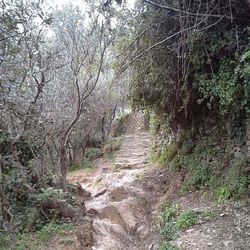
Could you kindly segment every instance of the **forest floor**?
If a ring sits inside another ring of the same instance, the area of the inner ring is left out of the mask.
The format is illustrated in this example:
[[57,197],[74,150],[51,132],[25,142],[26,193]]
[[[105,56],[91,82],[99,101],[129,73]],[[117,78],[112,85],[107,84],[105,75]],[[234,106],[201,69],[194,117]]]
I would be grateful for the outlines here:
[[95,170],[87,175],[80,171],[69,176],[69,183],[80,183],[85,190],[91,192],[91,198],[85,202],[87,213],[86,220],[67,236],[69,245],[62,239],[54,239],[50,249],[82,249],[105,250],[134,250],[161,249],[166,250],[175,249],[168,246],[160,248],[162,239],[159,226],[161,206],[165,203],[177,204],[181,211],[210,212],[214,215],[208,220],[202,220],[177,235],[170,243],[178,249],[193,250],[250,250],[250,207],[248,202],[230,202],[222,204],[218,204],[196,192],[181,195],[181,187],[184,173],[178,172],[172,170],[151,165],[148,160],[150,147],[150,136],[146,133],[138,133],[133,135],[126,135],[120,149],[116,154],[114,161],[101,158],[97,160]]

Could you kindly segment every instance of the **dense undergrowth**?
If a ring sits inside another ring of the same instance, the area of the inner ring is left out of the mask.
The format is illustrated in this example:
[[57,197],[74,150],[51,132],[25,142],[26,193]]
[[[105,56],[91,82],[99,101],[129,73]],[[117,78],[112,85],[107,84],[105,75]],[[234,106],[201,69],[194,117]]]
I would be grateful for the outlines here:
[[221,202],[230,199],[241,199],[247,196],[247,189],[250,182],[249,176],[248,159],[244,145],[242,142],[235,140],[229,140],[226,134],[219,128],[208,130],[208,134],[197,135],[189,131],[182,132],[178,139],[168,144],[166,144],[156,140],[153,150],[152,160],[159,163],[160,165],[174,169],[185,173],[185,177],[182,186],[182,192],[185,193],[189,191],[199,191],[208,196],[212,196],[216,201]]
[[166,5],[183,11],[195,13],[200,11],[201,9],[210,15],[220,13],[225,16],[230,15],[231,19],[204,18],[198,15],[192,19],[188,14],[184,15],[178,11],[174,12],[169,16],[168,10],[161,7],[155,7],[149,4],[145,9],[141,8],[140,16],[142,25],[135,27],[136,31],[143,34],[137,46],[133,52],[141,56],[140,52],[146,50],[147,54],[142,52],[143,60],[138,60],[133,69],[133,78],[130,87],[130,97],[134,108],[140,107],[156,114],[164,124],[167,120],[170,127],[175,132],[180,128],[200,126],[204,120],[223,118],[231,123],[232,134],[239,136],[244,134],[244,124],[250,105],[250,57],[249,30],[250,20],[249,9],[245,1],[223,1],[213,1],[210,6],[201,1],[200,5],[195,1],[186,0],[184,1],[161,1],[162,6]]

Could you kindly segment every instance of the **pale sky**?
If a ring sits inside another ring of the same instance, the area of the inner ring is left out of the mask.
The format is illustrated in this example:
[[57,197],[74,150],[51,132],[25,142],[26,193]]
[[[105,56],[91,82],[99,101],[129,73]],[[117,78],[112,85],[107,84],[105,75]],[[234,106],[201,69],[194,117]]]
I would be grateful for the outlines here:
[[[72,4],[80,7],[80,9],[84,10],[86,6],[86,5],[83,0],[50,0],[52,1],[48,1],[48,5],[52,7],[54,6],[58,6],[59,8],[68,3],[72,3]],[[134,8],[136,0],[127,0],[126,3],[127,8],[132,9]],[[49,28],[48,27],[47,33],[47,37],[52,37],[54,34],[54,32]],[[112,21],[115,22],[115,20]],[[103,1],[104,3],[104,0]]]
[[[58,5],[56,6],[60,7],[65,4],[70,2],[75,5],[81,6],[83,5],[83,1],[81,0],[50,0],[52,1],[49,1],[53,7],[53,5]],[[134,7],[135,1],[137,0],[127,0],[127,6],[129,9],[133,9]]]

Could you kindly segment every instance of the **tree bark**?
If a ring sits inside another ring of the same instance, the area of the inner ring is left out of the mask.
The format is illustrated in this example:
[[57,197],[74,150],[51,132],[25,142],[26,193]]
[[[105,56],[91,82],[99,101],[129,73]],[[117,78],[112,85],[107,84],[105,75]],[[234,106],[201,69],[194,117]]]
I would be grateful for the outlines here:
[[108,126],[107,134],[107,138],[109,138],[110,133],[113,121],[114,121],[116,113],[116,109],[117,109],[118,102],[117,102],[114,107],[113,107],[111,116]]
[[105,124],[106,112],[105,112],[102,117],[101,120],[101,128],[102,138],[102,142],[104,142],[106,137],[105,134]]
[[74,125],[78,120],[80,116],[80,114],[78,111],[76,116],[69,125],[63,134],[61,138],[61,141],[59,151],[59,157],[61,173],[61,179],[62,189],[65,191],[67,191],[67,185],[66,176],[68,165],[66,153],[67,143],[71,132]]

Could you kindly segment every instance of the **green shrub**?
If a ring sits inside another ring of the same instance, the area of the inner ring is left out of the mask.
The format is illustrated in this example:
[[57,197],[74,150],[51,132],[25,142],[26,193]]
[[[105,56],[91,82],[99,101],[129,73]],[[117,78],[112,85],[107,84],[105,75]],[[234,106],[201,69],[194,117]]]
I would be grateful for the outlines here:
[[244,198],[247,192],[247,188],[249,184],[250,180],[248,176],[246,176],[242,173],[245,167],[247,167],[248,161],[246,156],[242,155],[241,156],[233,158],[230,162],[230,164],[224,174],[214,182],[210,182],[210,185],[213,192],[213,196],[216,201],[221,202],[222,202],[229,199],[234,199],[236,200]]
[[229,199],[230,197],[231,199],[231,194],[230,190],[226,187],[221,187],[221,186],[219,187],[213,191],[213,195],[215,200],[219,202],[222,202]]
[[164,224],[168,222],[173,221],[175,220],[178,214],[180,209],[177,205],[173,205],[166,203],[167,204],[162,204],[161,208],[160,219],[161,224]]
[[5,234],[0,232],[0,249],[7,249],[5,250],[9,249],[10,243],[10,238]]
[[63,235],[69,231],[73,228],[71,224],[61,223],[49,222],[51,223],[46,224],[40,229],[35,233],[36,235],[41,241],[46,243],[49,239],[56,235]]
[[181,147],[178,151],[179,154],[184,156],[187,155],[191,154],[193,149],[195,146],[194,142],[190,139],[188,140],[183,142]]
[[179,233],[180,232],[189,228],[197,223],[213,219],[214,218],[214,214],[210,211],[204,211],[200,212],[189,210],[185,211],[181,211],[180,206],[176,205],[163,204],[161,210],[159,221],[160,221],[160,232],[163,239],[164,244],[162,245],[160,249],[173,249],[170,247],[174,247],[168,242],[170,241],[175,240]]
[[175,143],[171,143],[173,144],[170,144],[164,147],[161,154],[159,159],[159,163],[162,165],[166,165],[170,163],[170,161],[174,158],[177,153],[177,145]]
[[182,158],[178,153],[172,160],[169,164],[170,167],[174,169],[178,170],[182,168]]
[[126,127],[128,123],[130,116],[130,114],[125,114],[115,119],[114,123],[113,134],[114,137],[118,137],[125,133],[126,131]]
[[245,176],[239,176],[233,180],[231,181],[233,182],[227,182],[224,180],[221,181],[220,185],[218,185],[215,189],[214,187],[213,193],[214,199],[219,202],[221,202],[225,201],[229,199],[233,199],[237,200],[238,199],[242,199],[246,194],[247,188],[249,181],[247,177]]
[[176,226],[179,231],[184,230],[190,228],[190,227],[198,222],[198,213],[193,211],[185,211],[181,213],[180,214],[176,221]]
[[42,220],[40,217],[39,210],[35,207],[29,207],[20,216],[20,227],[22,232],[27,232],[32,231],[38,227],[42,222]]
[[72,171],[81,170],[90,170],[94,168],[95,166],[94,162],[89,160],[86,157],[82,163],[78,165],[79,164],[75,164],[71,165],[69,170],[72,172]]
[[165,240],[171,241],[172,240],[176,239],[176,238],[178,234],[178,230],[176,226],[175,222],[169,221],[171,222],[165,223],[165,224],[161,229],[160,231],[161,235],[164,239]]
[[85,152],[85,157],[90,161],[92,161],[102,156],[103,154],[102,150],[98,148],[87,148]]
[[184,183],[183,184],[182,189],[184,192],[198,190],[202,190],[203,188],[204,187],[208,185],[211,179],[213,174],[212,170],[209,166],[205,166],[200,163],[199,164],[197,163],[196,167],[195,167],[190,170],[189,171],[188,175]]
[[178,250],[178,248],[170,243],[171,242],[164,241],[166,242],[163,242],[159,249],[160,250]]
[[64,194],[63,190],[50,187],[47,188],[41,188],[41,192],[38,194],[36,198],[39,203],[45,203],[51,200],[65,199],[65,192]]
[[67,235],[65,234],[73,229],[73,227],[71,224],[61,223],[49,222],[51,223],[46,224],[43,226],[38,230],[33,233],[22,234],[17,237],[17,241],[16,244],[15,249],[21,250],[25,250],[27,249],[32,250],[43,249],[47,248],[49,242],[53,237],[58,236],[62,236]]

